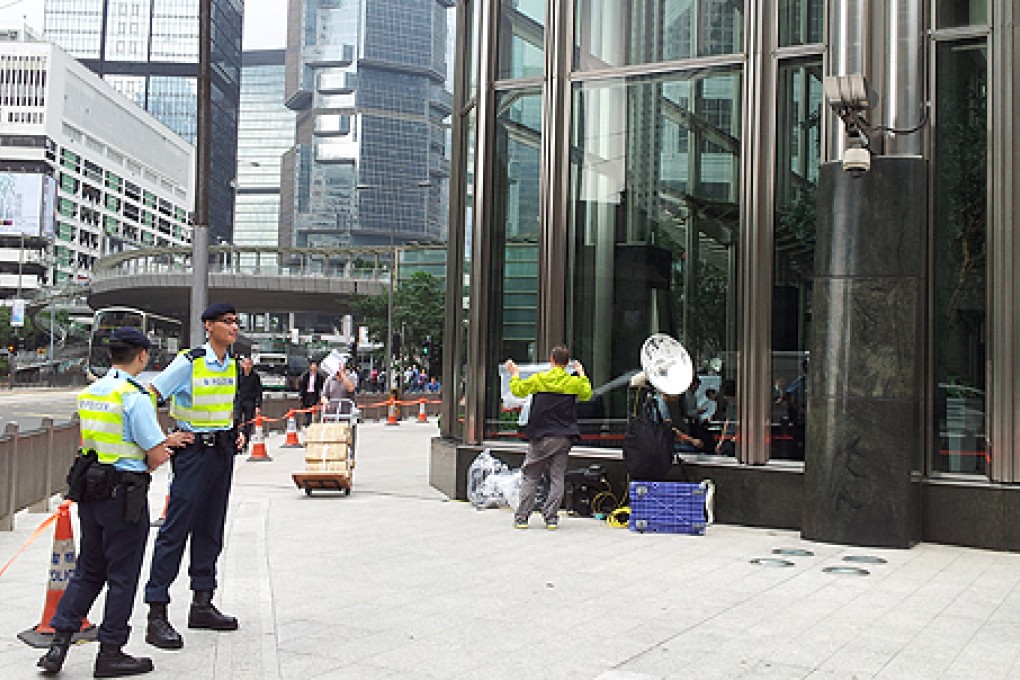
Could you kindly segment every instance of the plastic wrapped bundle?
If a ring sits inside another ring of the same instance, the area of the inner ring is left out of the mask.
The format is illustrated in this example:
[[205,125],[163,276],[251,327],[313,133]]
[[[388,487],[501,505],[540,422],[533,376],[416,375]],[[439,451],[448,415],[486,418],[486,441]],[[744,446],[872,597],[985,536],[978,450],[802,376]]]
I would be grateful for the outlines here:
[[503,462],[491,455],[487,448],[475,458],[468,470],[467,489],[468,500],[477,508],[516,507],[519,501],[521,480],[520,470],[512,470]]

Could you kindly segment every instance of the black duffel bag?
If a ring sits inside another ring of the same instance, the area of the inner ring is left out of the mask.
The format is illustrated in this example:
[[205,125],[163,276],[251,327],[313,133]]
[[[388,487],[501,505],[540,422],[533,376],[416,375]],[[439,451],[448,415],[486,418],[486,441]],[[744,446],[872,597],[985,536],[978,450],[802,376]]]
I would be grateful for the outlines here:
[[663,420],[652,395],[639,393],[635,401],[635,407],[628,424],[623,444],[623,456],[631,479],[643,481],[665,481],[673,462],[674,443],[674,435],[671,424]]

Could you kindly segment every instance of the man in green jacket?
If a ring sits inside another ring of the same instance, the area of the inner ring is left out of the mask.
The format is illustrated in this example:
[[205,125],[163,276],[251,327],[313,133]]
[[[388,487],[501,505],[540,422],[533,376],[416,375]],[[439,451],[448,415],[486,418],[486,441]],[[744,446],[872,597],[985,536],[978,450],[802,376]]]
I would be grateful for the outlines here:
[[564,494],[565,476],[570,448],[580,437],[575,408],[577,400],[586,401],[592,397],[592,387],[579,360],[572,363],[573,376],[566,371],[571,353],[565,345],[553,347],[550,357],[551,369],[521,380],[519,368],[512,359],[504,364],[511,377],[510,392],[518,398],[533,395],[528,420],[524,432],[529,441],[529,448],[522,467],[522,484],[519,504],[515,512],[515,528],[527,529],[530,515],[534,509],[537,486],[543,473],[548,473],[550,489],[542,510],[547,529],[558,529],[558,510]]

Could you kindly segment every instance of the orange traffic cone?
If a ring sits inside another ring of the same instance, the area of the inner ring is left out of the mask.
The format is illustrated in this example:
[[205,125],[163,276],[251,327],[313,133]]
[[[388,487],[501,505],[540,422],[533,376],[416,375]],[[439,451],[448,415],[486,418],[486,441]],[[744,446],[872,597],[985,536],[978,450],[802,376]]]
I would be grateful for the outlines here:
[[270,461],[273,459],[268,456],[264,439],[262,423],[263,419],[260,413],[255,417],[255,426],[252,438],[252,451],[247,461]]
[[419,410],[417,420],[418,423],[426,423],[428,422],[426,410],[426,401],[423,397],[419,401]]
[[286,438],[282,448],[301,448],[302,446],[299,440],[296,421],[293,410],[289,410],[287,414],[286,429]]
[[390,426],[399,425],[397,413],[397,406],[395,397],[391,395],[388,407],[388,413],[386,425]]
[[[54,630],[50,624],[59,603],[76,569],[76,551],[69,509],[72,501],[66,500],[58,507],[46,597],[41,622],[33,628],[23,632],[17,636],[32,647],[48,647]],[[87,618],[83,618],[80,632],[75,635],[94,640],[98,632]]]

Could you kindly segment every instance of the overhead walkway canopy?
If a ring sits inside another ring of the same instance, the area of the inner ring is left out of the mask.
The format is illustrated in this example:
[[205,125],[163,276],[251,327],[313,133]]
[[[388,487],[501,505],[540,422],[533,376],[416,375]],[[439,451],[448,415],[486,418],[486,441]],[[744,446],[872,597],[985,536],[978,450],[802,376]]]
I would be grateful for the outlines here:
[[[388,247],[310,248],[281,248],[270,246],[243,246],[223,245],[210,247],[209,280],[209,301],[231,301],[240,312],[317,312],[333,314],[348,314],[353,300],[358,296],[386,294],[390,280],[389,265],[395,250]],[[100,258],[94,267],[89,288],[88,303],[93,309],[121,304],[184,320],[189,316],[190,292],[194,283],[191,248],[178,247],[128,251]]]

